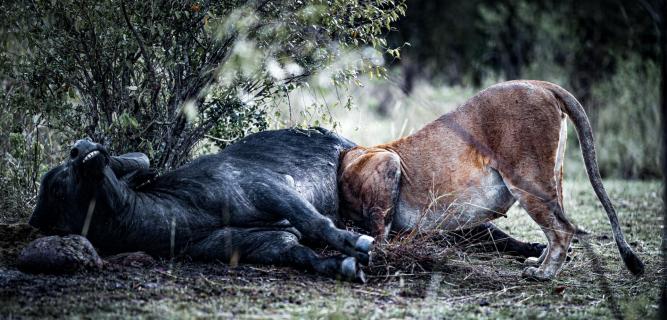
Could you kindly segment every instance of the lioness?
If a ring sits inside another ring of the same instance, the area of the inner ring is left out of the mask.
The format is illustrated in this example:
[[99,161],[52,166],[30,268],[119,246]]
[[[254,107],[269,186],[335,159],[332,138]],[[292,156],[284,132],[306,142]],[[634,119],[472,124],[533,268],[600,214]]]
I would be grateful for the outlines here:
[[541,265],[537,268],[528,266],[523,272],[524,277],[543,280],[555,278],[566,258],[567,252],[576,229],[564,214],[562,185],[567,117],[571,119],[577,131],[585,164],[590,181],[609,218],[617,246],[626,265],[633,274],[643,273],[643,264],[625,241],[614,209],[602,184],[596,159],[592,129],[583,108],[573,95],[555,84],[539,81],[509,81],[492,86],[479,93],[453,112],[444,115],[424,127],[414,134],[389,143],[371,147],[355,147],[343,153],[339,173],[339,183],[342,205],[349,218],[367,225],[372,235],[379,239],[386,237],[389,230],[441,229],[452,230],[474,227],[504,215],[517,200],[544,232],[549,244],[540,257]]

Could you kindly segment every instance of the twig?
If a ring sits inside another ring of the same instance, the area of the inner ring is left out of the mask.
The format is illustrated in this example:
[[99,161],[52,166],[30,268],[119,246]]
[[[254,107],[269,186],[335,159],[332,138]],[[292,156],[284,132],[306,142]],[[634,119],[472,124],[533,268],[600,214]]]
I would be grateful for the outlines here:
[[173,279],[179,279],[179,277],[178,277],[167,272],[166,272],[159,270],[155,269],[157,270],[153,270],[156,272],[162,275],[169,277]]

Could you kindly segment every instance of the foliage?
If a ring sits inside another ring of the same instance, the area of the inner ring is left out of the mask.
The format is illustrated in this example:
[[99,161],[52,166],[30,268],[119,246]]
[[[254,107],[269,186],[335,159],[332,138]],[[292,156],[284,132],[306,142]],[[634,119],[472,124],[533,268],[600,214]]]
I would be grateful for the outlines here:
[[[31,70],[24,67],[25,57],[16,55],[12,47],[15,42],[9,41],[11,32],[4,24],[9,21],[0,19],[1,30],[0,37],[0,200],[0,211],[13,217],[25,216],[32,202],[38,179],[48,165],[61,159],[58,146],[50,142],[62,138],[53,131],[47,130],[46,125],[52,117],[63,111],[66,106],[63,95],[57,89],[50,88],[42,83],[38,85],[30,85],[39,82],[43,70],[40,65]],[[9,75],[19,75],[19,79]]]
[[552,81],[561,85],[570,91],[581,101],[589,115],[599,142],[599,160],[603,175],[625,178],[655,178],[661,174],[658,164],[659,147],[656,128],[660,127],[660,117],[656,116],[658,98],[660,50],[659,42],[663,1],[652,0],[628,2],[610,0],[576,1],[477,0],[460,2],[428,0],[409,1],[406,17],[398,22],[398,31],[389,42],[397,45],[407,41],[412,45],[401,52],[405,59],[396,62],[402,74],[402,89],[409,94],[416,87],[414,78],[421,76],[435,83],[481,87],[493,82],[520,78]]
[[592,100],[609,105],[596,107],[591,117],[598,132],[603,133],[596,136],[600,161],[600,168],[602,173],[607,176],[615,176],[625,178],[649,178],[659,176],[661,171],[660,164],[662,140],[660,129],[660,103],[659,98],[660,68],[656,63],[643,61],[637,55],[625,61],[614,75],[603,81],[594,85],[591,92]]
[[617,70],[617,58],[635,54],[644,59],[657,62],[660,54],[659,42],[661,1],[653,0],[626,2],[610,0],[574,1],[479,0],[464,1],[413,0],[409,2],[406,18],[400,20],[397,26],[398,31],[390,40],[397,46],[407,41],[413,44],[402,53],[410,63],[430,77],[439,78],[454,84],[473,84],[477,86],[491,73],[501,73],[504,79],[514,79],[524,76],[524,69],[533,63],[556,65],[566,68],[568,81],[578,96],[587,95],[591,85]]
[[[11,31],[8,35],[19,50],[14,49],[14,55],[21,56],[16,67],[24,71],[11,74],[10,80],[41,89],[39,93],[54,102],[53,110],[37,103],[32,115],[58,114],[48,123],[51,129],[66,129],[79,136],[84,135],[106,144],[116,153],[138,150],[148,151],[158,168],[172,168],[186,160],[195,145],[207,134],[222,142],[236,139],[251,131],[266,128],[265,105],[277,92],[287,90],[330,63],[342,49],[364,44],[383,50],[389,49],[381,36],[403,9],[403,3],[389,0],[361,2],[347,0],[302,2],[289,0],[192,2],[166,0],[149,2],[123,0],[103,2],[75,1],[41,1],[3,4],[3,17]],[[340,77],[355,77],[359,69],[338,70]],[[15,110],[27,111],[25,104],[11,104]]]

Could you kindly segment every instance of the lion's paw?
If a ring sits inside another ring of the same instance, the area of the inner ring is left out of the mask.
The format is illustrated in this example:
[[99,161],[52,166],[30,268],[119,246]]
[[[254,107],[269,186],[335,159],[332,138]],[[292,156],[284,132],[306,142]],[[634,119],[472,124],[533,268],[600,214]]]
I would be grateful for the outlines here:
[[547,274],[543,271],[538,268],[534,267],[528,267],[524,269],[522,273],[522,277],[528,280],[545,281],[549,281],[554,277]]
[[540,264],[541,263],[538,257],[529,257],[525,259],[523,263],[527,266],[536,266]]

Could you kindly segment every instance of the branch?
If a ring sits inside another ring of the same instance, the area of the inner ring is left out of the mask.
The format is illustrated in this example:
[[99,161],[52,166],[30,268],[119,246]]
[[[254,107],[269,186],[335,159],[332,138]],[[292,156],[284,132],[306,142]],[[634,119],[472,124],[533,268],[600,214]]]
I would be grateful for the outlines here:
[[145,47],[143,39],[134,27],[131,22],[127,14],[125,3],[125,1],[121,1],[121,11],[123,15],[125,21],[127,25],[136,39],[140,48],[141,53],[146,61],[147,68],[151,76],[155,75],[154,69],[151,62],[152,60],[147,51]]
[[152,58],[146,49],[143,39],[136,29],[132,24],[127,14],[125,3],[124,0],[121,3],[121,11],[123,15],[125,21],[128,27],[131,31],[138,43],[141,53],[144,58],[148,72],[148,74],[151,84],[152,84],[151,105],[156,112],[156,104],[159,91],[161,86],[157,81],[155,70],[152,64]]
[[227,143],[233,142],[238,138],[230,139],[223,139],[219,138],[206,134],[205,133],[204,137],[218,142]]

